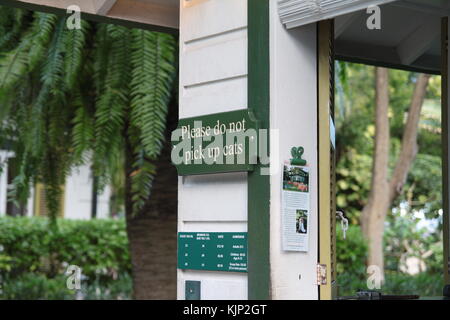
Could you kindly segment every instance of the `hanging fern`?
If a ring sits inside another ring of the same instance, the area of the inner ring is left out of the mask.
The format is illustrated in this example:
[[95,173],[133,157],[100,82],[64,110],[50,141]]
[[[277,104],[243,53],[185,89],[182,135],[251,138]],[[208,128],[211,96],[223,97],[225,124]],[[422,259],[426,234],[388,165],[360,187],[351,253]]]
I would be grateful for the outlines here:
[[0,142],[8,141],[9,150],[14,151],[19,168],[10,195],[17,202],[24,203],[29,197],[30,188],[37,182],[43,183],[46,187],[48,211],[54,224],[60,205],[61,187],[72,168],[92,162],[95,175],[99,178],[101,187],[112,181],[126,182],[117,178],[118,171],[125,172],[123,164],[125,158],[131,159],[131,174],[127,177],[133,203],[130,215],[139,213],[150,196],[155,169],[153,162],[159,156],[162,146],[169,103],[174,82],[176,41],[172,36],[141,30],[130,29],[120,26],[82,22],[80,30],[67,30],[65,17],[42,13],[33,13],[23,10],[1,8],[0,13]]
[[161,149],[167,113],[167,105],[170,99],[173,80],[175,72],[173,63],[174,59],[175,43],[173,37],[163,34],[150,32],[142,30],[133,30],[133,53],[131,57],[131,61],[133,66],[131,88],[132,119],[141,132],[141,138],[143,146],[147,155],[154,158],[159,154]]

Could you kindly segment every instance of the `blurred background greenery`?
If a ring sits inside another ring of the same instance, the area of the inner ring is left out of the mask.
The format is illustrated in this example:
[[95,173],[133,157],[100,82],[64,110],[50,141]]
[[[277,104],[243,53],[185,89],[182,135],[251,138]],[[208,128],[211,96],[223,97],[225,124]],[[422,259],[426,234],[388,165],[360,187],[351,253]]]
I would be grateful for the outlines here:
[[[121,219],[116,220],[110,219],[79,221],[62,219],[58,221],[59,227],[58,231],[49,230],[47,218],[6,217],[0,219],[0,299],[130,299],[132,295],[131,264],[125,227],[125,221]],[[70,264],[81,267],[81,290],[69,290],[67,284],[70,274],[65,274]]]
[[[444,283],[443,273],[442,220],[441,134],[441,76],[432,76],[429,83],[426,97],[421,113],[418,140],[418,152],[408,176],[406,184],[400,196],[394,203],[385,225],[384,244],[385,267],[386,278],[381,290],[387,294],[417,294],[423,296],[441,296]],[[366,283],[368,276],[366,272],[367,246],[360,229],[360,214],[366,203],[371,186],[371,180],[375,130],[374,121],[375,100],[374,67],[364,65],[341,62],[336,62],[336,69],[337,182],[337,207],[344,209],[350,221],[350,227],[345,241],[338,225],[337,255],[338,263],[337,267],[339,291],[341,295],[354,295],[358,289],[367,289]],[[391,135],[390,156],[392,170],[400,148],[407,113],[417,77],[416,73],[398,70],[389,70],[389,92],[390,96],[389,115]]]

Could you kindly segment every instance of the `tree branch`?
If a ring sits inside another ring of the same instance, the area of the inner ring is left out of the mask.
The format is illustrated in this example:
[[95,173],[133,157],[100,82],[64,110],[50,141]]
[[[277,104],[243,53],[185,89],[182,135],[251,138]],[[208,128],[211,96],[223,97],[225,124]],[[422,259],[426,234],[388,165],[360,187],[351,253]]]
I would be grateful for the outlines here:
[[417,80],[408,114],[407,120],[402,140],[401,150],[390,182],[390,199],[391,204],[401,192],[406,181],[409,170],[418,150],[417,142],[418,128],[421,111],[426,93],[430,75],[424,74],[420,74]]

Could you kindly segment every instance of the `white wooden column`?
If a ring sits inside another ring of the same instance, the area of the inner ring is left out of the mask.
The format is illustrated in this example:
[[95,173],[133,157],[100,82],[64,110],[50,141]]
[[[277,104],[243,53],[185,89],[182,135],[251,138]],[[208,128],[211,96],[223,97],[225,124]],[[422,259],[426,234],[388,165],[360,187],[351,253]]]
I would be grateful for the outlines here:
[[[272,130],[279,130],[278,146],[273,138],[271,142],[271,151],[272,159],[279,159],[270,165],[278,167],[277,173],[271,176],[271,232],[270,251],[272,299],[318,299],[318,289],[316,275],[316,267],[318,259],[318,160],[317,113],[317,72],[316,23],[289,30],[284,27],[279,18],[276,1],[271,2],[271,37],[270,41],[271,53],[271,105],[270,109],[271,121],[270,126]],[[305,150],[304,157],[307,161],[310,168],[310,187],[311,197],[310,201],[309,236],[309,249],[308,253],[282,251],[281,202],[282,176],[282,162],[291,158],[290,152],[291,147],[303,146]]]
[[[180,19],[180,98],[179,102],[180,118],[192,117],[247,108],[247,0],[181,0]],[[247,232],[247,173],[242,173],[179,177],[178,232]],[[201,281],[201,299],[247,299],[247,274],[243,273],[178,270],[178,299],[185,299],[185,280]]]

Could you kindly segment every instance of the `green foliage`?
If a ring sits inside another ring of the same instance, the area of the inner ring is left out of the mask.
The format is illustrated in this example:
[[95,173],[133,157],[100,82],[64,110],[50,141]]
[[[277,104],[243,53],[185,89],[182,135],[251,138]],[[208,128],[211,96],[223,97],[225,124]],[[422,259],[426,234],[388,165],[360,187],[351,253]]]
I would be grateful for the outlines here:
[[337,193],[337,207],[344,209],[351,224],[359,224],[359,215],[367,200],[370,188],[372,159],[368,154],[361,154],[354,148],[348,150],[346,156],[341,159],[339,165],[336,170],[336,176],[338,192]]
[[414,216],[414,211],[409,211],[404,208],[401,210],[396,210],[389,216],[387,225],[385,229],[384,239],[385,249],[385,265],[387,270],[391,272],[400,272],[405,265],[408,258],[415,258],[424,262],[424,271],[431,273],[442,274],[443,262],[443,252],[442,233],[438,231],[434,232],[419,226],[420,219]]
[[82,273],[91,281],[106,281],[115,277],[120,273],[131,272],[131,266],[124,220],[101,220],[81,221],[63,220],[59,221],[59,229],[55,231],[48,231],[48,219],[40,218],[0,218],[0,225],[0,274],[16,277],[30,272],[45,275],[50,278],[64,273],[68,265],[76,265],[82,268]]
[[336,270],[338,274],[350,274],[355,278],[360,279],[364,279],[366,275],[366,268],[365,263],[367,255],[367,243],[363,237],[359,226],[355,225],[351,225],[346,233],[346,239],[343,239],[343,234],[340,227],[337,228],[337,238],[336,243],[337,261]]
[[27,273],[13,278],[8,277],[3,280],[0,292],[0,300],[72,300],[76,299],[91,300],[120,300],[131,299],[132,293],[132,278],[126,273],[118,275],[117,279],[106,282],[101,284],[96,281],[92,283],[82,282],[80,290],[71,290],[67,289],[66,281],[66,277],[61,275],[51,278],[41,274],[31,273]]
[[343,234],[340,226],[337,227],[336,250],[336,258],[337,256],[336,266],[338,290],[338,294],[341,296],[346,296],[355,295],[357,290],[366,288],[366,272],[367,244],[358,225],[349,225],[349,228],[346,233],[346,239],[343,239]]
[[442,293],[444,285],[444,279],[441,273],[421,273],[415,276],[411,276],[402,274],[386,274],[386,282],[383,287],[383,291],[387,294],[418,294],[423,297],[433,297],[442,296]]
[[[384,294],[405,295],[418,295],[422,297],[435,297],[442,296],[442,292],[444,285],[442,274],[421,273],[415,276],[399,273],[387,273],[385,277],[385,282],[380,291]],[[367,290],[367,285],[366,280],[362,279],[356,278],[350,273],[345,273],[338,275],[339,296],[355,296],[358,290]]]
[[134,202],[133,213],[138,213],[148,199],[155,172],[153,162],[160,154],[165,129],[168,104],[171,97],[176,71],[175,63],[176,42],[172,35],[130,29],[119,26],[82,22],[81,29],[67,30],[65,18],[45,13],[33,13],[18,9],[2,8],[0,24],[0,102],[2,106],[0,114],[0,145],[6,144],[15,154],[18,167],[10,197],[22,204],[28,199],[30,187],[38,181],[46,185],[48,211],[54,227],[58,210],[61,191],[65,178],[72,168],[85,163],[93,163],[93,173],[98,178],[100,188],[115,180],[118,170],[123,174],[123,166],[117,166],[118,161],[123,160],[125,152],[132,160],[131,191]]
[[[367,201],[370,188],[375,129],[375,114],[374,67],[357,64],[338,62],[336,66],[336,100],[337,164],[337,203],[339,207],[345,210],[352,223],[358,223],[361,212]],[[441,124],[440,113],[440,77],[434,75],[430,80],[427,96],[421,115],[418,138],[418,153],[410,171],[402,193],[394,204],[395,208],[402,202],[406,202],[415,210],[424,210],[428,218],[436,218],[441,207],[441,139],[440,128]],[[391,139],[389,169],[393,170],[399,152],[408,110],[418,74],[399,70],[389,70],[389,91],[390,97],[389,112]]]
[[417,210],[422,209],[429,218],[434,218],[439,215],[439,211],[442,207],[442,159],[438,156],[419,153],[416,158],[410,171],[408,179],[408,187],[405,191],[404,199],[406,199],[411,208]]
[[[417,226],[419,220],[411,215],[402,215],[395,211],[387,224],[384,237],[386,268],[385,282],[380,290],[386,294],[418,294],[422,296],[440,296],[444,285],[444,278],[442,274],[443,258],[441,237]],[[337,269],[339,293],[342,296],[354,296],[359,289],[367,289],[367,275],[365,262],[367,258],[367,244],[358,225],[350,225],[346,239],[343,239],[341,230],[338,226],[337,239]],[[405,265],[406,259],[413,257],[423,259],[427,269],[416,275],[410,275],[402,272],[401,267]]]
[[[82,221],[60,220],[58,230],[48,230],[48,219],[40,218],[0,218],[0,299],[88,299],[130,299],[132,290],[131,266],[124,220],[98,220]],[[76,265],[82,268],[81,290],[76,291],[68,290],[66,270],[69,265]]]
[[0,299],[7,300],[69,300],[73,294],[65,285],[65,280],[63,276],[51,279],[48,279],[45,275],[39,274],[28,273],[12,279],[8,278],[3,279],[2,283],[2,287],[0,291]]

